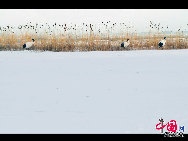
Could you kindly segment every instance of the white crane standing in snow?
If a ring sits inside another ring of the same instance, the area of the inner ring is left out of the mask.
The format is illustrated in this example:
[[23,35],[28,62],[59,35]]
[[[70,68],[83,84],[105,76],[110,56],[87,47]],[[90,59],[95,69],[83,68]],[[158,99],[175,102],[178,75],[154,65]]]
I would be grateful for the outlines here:
[[166,43],[166,37],[164,37],[164,39],[160,41],[158,45],[159,45],[159,48],[162,48]]
[[121,47],[127,48],[130,44],[130,42],[128,38],[127,41],[121,43]]
[[26,42],[23,46],[23,48],[29,49],[33,44],[34,46],[35,41],[36,40],[32,39],[32,42]]

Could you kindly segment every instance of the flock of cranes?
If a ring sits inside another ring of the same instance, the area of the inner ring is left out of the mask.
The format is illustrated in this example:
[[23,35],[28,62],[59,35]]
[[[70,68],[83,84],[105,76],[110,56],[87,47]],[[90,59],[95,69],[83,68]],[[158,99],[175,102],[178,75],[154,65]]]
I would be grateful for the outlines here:
[[[23,48],[29,49],[30,48],[34,45],[35,41],[36,40],[32,39],[32,42],[26,42],[23,46]],[[125,48],[126,48],[130,45],[130,41],[128,38],[127,40],[121,43],[120,47]],[[165,38],[158,43],[159,48],[165,47],[164,46],[166,42],[166,37],[163,37]]]
[[[68,28],[66,24],[62,25],[57,25],[56,23],[51,26],[55,27],[57,26],[63,28],[66,33],[67,30],[71,30],[71,29],[76,31],[76,27],[77,27],[75,23],[75,25]],[[36,40],[32,39],[32,42],[26,42],[23,46],[23,48],[28,49],[32,47],[34,45],[35,41]],[[125,41],[121,43],[120,47],[125,48],[126,48],[130,45],[130,41],[131,40],[127,39]],[[87,24],[83,23],[83,27],[85,25],[86,28],[85,29],[86,32],[89,31],[89,27],[91,32],[92,30],[93,32],[93,24]],[[165,38],[158,43],[158,47],[161,48],[165,46],[166,42],[166,37],[163,37]],[[150,28],[156,28],[158,31],[160,28],[160,23],[157,25],[158,24],[153,24],[150,20]],[[37,34],[37,28],[38,24],[36,24],[36,29],[35,26],[30,25],[29,27],[29,25],[25,25],[24,28],[32,28]],[[109,21],[105,22],[107,23],[103,22],[102,23],[105,27],[107,30],[108,24],[111,22]],[[50,35],[52,34],[52,30],[51,32],[50,27],[46,22],[46,25],[50,31]],[[112,31],[112,27],[113,29],[116,24],[117,26],[117,23],[112,23],[112,26],[110,28]],[[126,26],[126,24],[124,23],[120,23],[120,25],[122,25]],[[130,29],[131,27],[132,26],[127,26],[127,29]],[[43,23],[39,28],[40,28],[44,27]],[[20,29],[22,29],[22,26],[17,27]],[[99,28],[98,32],[100,33],[101,31]],[[161,27],[162,30],[164,28],[162,27]],[[168,29],[168,25],[166,28]],[[178,31],[180,30],[179,28]],[[31,25],[31,22],[30,23]],[[9,29],[9,26],[8,27]],[[47,31],[46,32],[47,34]]]

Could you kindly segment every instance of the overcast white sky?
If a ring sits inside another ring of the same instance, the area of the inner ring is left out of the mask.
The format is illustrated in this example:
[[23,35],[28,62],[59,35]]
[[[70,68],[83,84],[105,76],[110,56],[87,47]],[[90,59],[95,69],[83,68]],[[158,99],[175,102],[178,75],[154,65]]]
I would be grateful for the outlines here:
[[138,31],[144,31],[146,30],[146,26],[149,26],[149,22],[150,20],[156,23],[160,23],[164,26],[168,25],[172,30],[177,30],[177,28],[181,27],[185,28],[188,23],[188,9],[0,9],[0,26],[3,25],[12,25],[25,24],[30,21],[34,23],[38,22],[39,23],[46,23],[44,22],[52,23],[56,22],[61,24],[66,23],[80,23],[84,22],[91,23],[99,23],[102,21],[106,21],[110,20],[113,22],[124,22],[129,23],[129,22],[135,26]]

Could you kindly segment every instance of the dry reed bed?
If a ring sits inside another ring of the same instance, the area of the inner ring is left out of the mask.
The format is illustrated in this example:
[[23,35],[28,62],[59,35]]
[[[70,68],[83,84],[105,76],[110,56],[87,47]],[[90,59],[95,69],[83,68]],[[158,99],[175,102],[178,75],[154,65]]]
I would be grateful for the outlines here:
[[84,22],[82,26],[75,25],[77,24],[72,25],[72,24],[68,26],[67,24],[61,25],[56,24],[56,23],[51,26],[48,24],[31,24],[31,22],[25,25],[21,25],[15,28],[10,26],[0,27],[0,50],[23,50],[23,44],[29,40],[30,42],[33,37],[35,40],[35,44],[32,48],[33,50],[52,51],[102,51],[125,50],[119,46],[123,41],[129,38],[131,43],[128,49],[133,50],[154,49],[158,49],[158,43],[165,35],[167,38],[167,43],[164,49],[183,49],[188,48],[188,36],[179,30],[175,33],[171,32],[167,34],[161,30],[160,24],[158,25],[154,24],[150,22],[149,32],[145,34],[138,34],[133,26],[129,26],[124,23],[110,23],[110,21],[107,23],[102,22],[102,26],[98,26],[90,24],[85,24]]

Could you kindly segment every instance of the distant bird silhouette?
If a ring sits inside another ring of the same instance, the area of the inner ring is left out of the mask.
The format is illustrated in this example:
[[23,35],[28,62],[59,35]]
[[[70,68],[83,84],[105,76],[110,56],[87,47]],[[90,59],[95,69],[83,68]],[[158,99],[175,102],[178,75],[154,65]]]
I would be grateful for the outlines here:
[[34,46],[35,41],[36,40],[32,39],[32,42],[26,42],[23,46],[23,48],[29,49],[33,44]]
[[160,41],[158,45],[159,45],[159,48],[162,48],[166,43],[166,37],[164,37],[164,39]]
[[127,48],[130,44],[130,42],[128,38],[127,41],[121,43],[121,47]]

